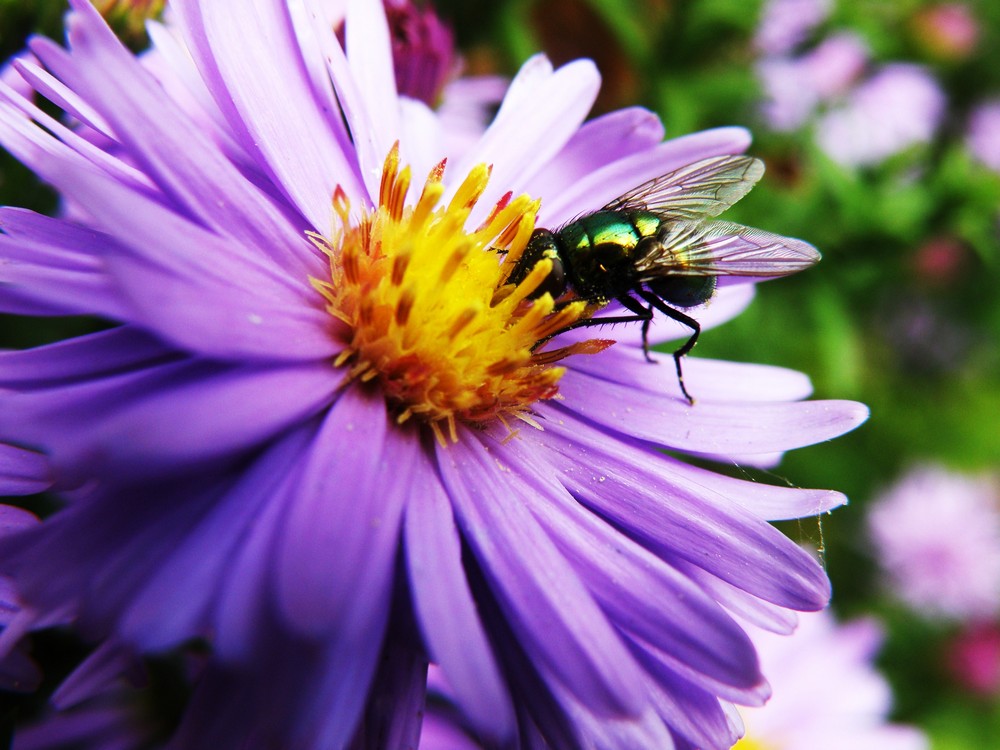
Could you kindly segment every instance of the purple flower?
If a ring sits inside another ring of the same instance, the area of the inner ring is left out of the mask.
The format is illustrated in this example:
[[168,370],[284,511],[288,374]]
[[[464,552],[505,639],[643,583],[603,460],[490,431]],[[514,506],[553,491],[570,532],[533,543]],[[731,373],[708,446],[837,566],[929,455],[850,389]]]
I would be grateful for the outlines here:
[[901,600],[916,611],[928,617],[961,620],[997,617],[1000,612],[1000,497],[995,479],[988,476],[965,476],[934,466],[922,466],[911,470],[881,496],[869,511],[868,526],[876,557],[883,571],[887,587]]
[[912,146],[928,143],[933,137],[943,116],[946,104],[945,95],[932,75],[919,66],[901,62],[886,65],[854,90],[842,106],[826,112],[817,123],[817,143],[832,159],[846,166],[863,166],[875,164]]
[[993,171],[1000,173],[1000,99],[983,103],[976,107],[969,118],[968,131],[966,141],[969,149],[975,158]]
[[768,0],[764,6],[761,19],[755,35],[755,45],[765,55],[784,55],[789,53],[806,40],[809,34],[828,17],[833,5],[832,0]]
[[797,632],[789,637],[753,629],[752,636],[761,660],[762,668],[772,687],[773,695],[763,707],[739,709],[746,726],[746,736],[733,750],[839,750],[846,748],[861,750],[923,750],[929,746],[926,736],[914,728],[886,723],[891,701],[891,688],[871,663],[881,641],[880,629],[873,620],[859,620],[840,626],[826,611],[802,616]]
[[762,112],[770,127],[779,131],[793,130],[805,124],[820,106],[828,104],[844,94],[861,73],[867,61],[868,52],[864,43],[854,34],[842,33],[827,38],[813,49],[798,57],[767,57],[758,62],[757,69],[766,97],[762,105]]
[[[62,193],[74,219],[3,208],[1,310],[32,315],[94,313],[121,324],[105,332],[0,357],[0,438],[45,452],[65,492],[65,509],[0,544],[0,570],[14,577],[24,608],[0,640],[9,643],[27,628],[70,619],[82,636],[155,653],[201,639],[212,647],[173,747],[342,747],[365,738],[379,748],[417,742],[428,660],[440,667],[469,726],[496,744],[533,734],[558,747],[582,745],[728,747],[736,736],[721,702],[760,703],[766,691],[752,645],[734,615],[773,629],[788,629],[796,611],[823,607],[829,581],[816,561],[766,522],[827,511],[845,500],[838,492],[765,486],[694,468],[660,450],[768,465],[783,451],[837,436],[865,419],[865,407],[845,401],[806,402],[808,379],[780,368],[692,359],[684,371],[697,405],[683,398],[672,367],[646,364],[636,327],[604,329],[599,340],[567,335],[538,344],[589,312],[580,301],[557,307],[549,295],[524,303],[547,270],[543,261],[516,286],[502,283],[535,224],[558,226],[644,181],[700,159],[744,150],[746,131],[724,128],[661,143],[662,127],[650,113],[632,108],[584,123],[600,81],[586,60],[554,70],[542,56],[531,59],[513,81],[493,123],[461,152],[435,111],[398,93],[382,4],[357,1],[348,6],[344,50],[314,5],[260,0],[175,1],[176,30],[150,25],[154,50],[139,61],[122,47],[87,1],[72,0],[66,49],[40,38],[30,45],[42,66],[18,65],[25,79],[80,124],[69,129],[8,88],[0,88],[0,142]],[[751,287],[733,285],[699,316],[705,326],[728,318],[749,301]],[[659,340],[678,335],[678,325],[656,323]]]

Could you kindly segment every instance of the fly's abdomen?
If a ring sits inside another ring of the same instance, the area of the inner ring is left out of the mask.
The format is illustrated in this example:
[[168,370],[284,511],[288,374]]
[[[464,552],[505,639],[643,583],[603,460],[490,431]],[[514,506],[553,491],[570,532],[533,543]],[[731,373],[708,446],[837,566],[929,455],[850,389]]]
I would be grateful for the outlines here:
[[559,240],[569,273],[569,281],[578,296],[589,301],[603,302],[626,293],[634,286],[637,247],[643,239],[655,236],[662,221],[655,214],[639,211],[600,211],[582,217],[566,226],[559,233]]

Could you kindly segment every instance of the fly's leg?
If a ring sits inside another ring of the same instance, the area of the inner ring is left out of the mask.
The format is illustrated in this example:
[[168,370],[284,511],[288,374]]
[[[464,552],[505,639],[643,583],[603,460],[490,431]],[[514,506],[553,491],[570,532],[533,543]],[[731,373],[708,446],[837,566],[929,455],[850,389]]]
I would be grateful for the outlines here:
[[[643,307],[637,300],[627,296],[616,298],[620,303],[635,314],[582,319],[548,336],[535,344],[531,350],[537,349],[554,337],[568,331],[581,328],[643,321],[643,332],[644,350],[647,360],[654,361],[649,356],[647,348],[645,335],[653,316],[652,309]],[[566,304],[575,300],[569,300]]]
[[622,305],[634,313],[633,320],[642,320],[642,347],[644,356],[648,363],[656,363],[649,353],[648,337],[648,333],[653,317],[653,310],[652,306],[648,308],[643,307],[638,301],[626,295],[617,298]]
[[[698,321],[682,312],[669,306],[660,298],[650,291],[640,290],[639,295],[651,305],[650,312],[654,308],[676,321],[686,326],[692,330],[692,334],[684,344],[673,353],[679,385],[683,394],[690,404],[694,405],[694,400],[687,390],[684,384],[681,359],[690,352],[696,343],[701,332],[701,327]],[[643,335],[644,351],[647,347],[646,336],[649,325],[649,320],[644,324]]]

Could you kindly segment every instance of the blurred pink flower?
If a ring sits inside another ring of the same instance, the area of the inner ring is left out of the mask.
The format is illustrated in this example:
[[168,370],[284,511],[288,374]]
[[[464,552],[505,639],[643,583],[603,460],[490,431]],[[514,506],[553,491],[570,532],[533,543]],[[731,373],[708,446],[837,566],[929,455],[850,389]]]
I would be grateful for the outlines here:
[[900,600],[927,617],[968,621],[995,617],[1000,611],[1000,513],[997,484],[993,478],[963,476],[935,466],[925,466],[912,470],[874,504],[868,515],[869,533],[887,585]]
[[799,628],[791,638],[753,629],[751,635],[760,655],[762,668],[772,687],[773,695],[761,708],[739,708],[746,727],[746,735],[733,750],[922,750],[928,747],[927,739],[915,728],[887,723],[886,718],[891,706],[891,690],[883,676],[874,668],[872,661],[882,639],[880,628],[873,620],[861,620],[840,626],[826,610],[801,616]]
[[987,697],[1000,695],[1000,624],[993,622],[976,624],[960,633],[950,645],[947,657],[947,665],[954,678],[964,687],[973,692]]

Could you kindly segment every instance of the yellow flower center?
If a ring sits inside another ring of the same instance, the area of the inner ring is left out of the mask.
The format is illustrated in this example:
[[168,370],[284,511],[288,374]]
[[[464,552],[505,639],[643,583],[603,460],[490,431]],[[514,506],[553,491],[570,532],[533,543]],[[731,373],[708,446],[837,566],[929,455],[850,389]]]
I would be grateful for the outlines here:
[[519,285],[505,283],[531,235],[539,203],[525,195],[501,199],[484,222],[471,233],[464,225],[487,185],[490,169],[482,164],[470,172],[447,205],[442,206],[444,161],[432,170],[415,205],[404,205],[411,179],[409,166],[400,171],[397,145],[386,158],[377,206],[352,224],[347,196],[338,188],[332,201],[341,226],[332,238],[311,237],[330,259],[330,281],[313,279],[331,314],[346,324],[345,348],[334,364],[348,367],[347,379],[377,383],[400,424],[414,417],[428,424],[441,444],[457,440],[457,422],[480,425],[512,416],[538,428],[530,407],[538,400],[555,398],[564,368],[551,365],[571,354],[600,352],[613,342],[593,340],[547,351],[539,344],[591,312],[581,300],[558,305],[547,293],[531,301],[529,297],[552,270],[551,260],[541,260]]
[[749,736],[745,736],[736,743],[732,748],[732,750],[771,750],[771,746],[763,743]]

